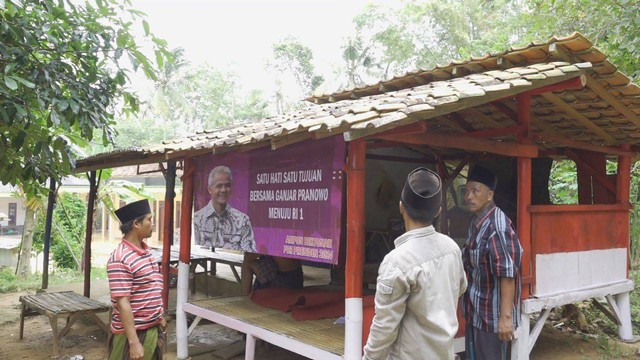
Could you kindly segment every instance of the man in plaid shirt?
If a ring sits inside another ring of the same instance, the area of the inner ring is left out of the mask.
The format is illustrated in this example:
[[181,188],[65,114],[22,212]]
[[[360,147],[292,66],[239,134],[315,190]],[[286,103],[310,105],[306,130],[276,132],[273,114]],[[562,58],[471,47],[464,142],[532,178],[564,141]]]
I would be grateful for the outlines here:
[[469,228],[468,238],[462,250],[463,261],[468,282],[468,287],[464,297],[464,311],[467,325],[466,334],[466,350],[469,360],[504,360],[507,356],[507,346],[515,337],[515,330],[519,324],[521,295],[521,266],[522,248],[510,219],[495,205],[493,198],[497,183],[497,177],[486,168],[476,166],[470,171],[466,186],[465,199],[469,208],[475,215]]

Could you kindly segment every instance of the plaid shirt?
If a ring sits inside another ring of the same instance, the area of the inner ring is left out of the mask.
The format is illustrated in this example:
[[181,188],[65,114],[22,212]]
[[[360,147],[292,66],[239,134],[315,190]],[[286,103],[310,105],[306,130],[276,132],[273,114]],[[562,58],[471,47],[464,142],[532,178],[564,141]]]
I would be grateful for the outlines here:
[[497,333],[500,309],[500,277],[515,278],[515,292],[513,308],[513,315],[514,329],[519,325],[521,296],[521,266],[522,248],[510,219],[492,202],[487,207],[483,212],[474,218],[469,228],[468,238],[463,248],[462,255],[468,282],[468,289],[464,296],[464,311],[467,323],[477,328],[487,332]]

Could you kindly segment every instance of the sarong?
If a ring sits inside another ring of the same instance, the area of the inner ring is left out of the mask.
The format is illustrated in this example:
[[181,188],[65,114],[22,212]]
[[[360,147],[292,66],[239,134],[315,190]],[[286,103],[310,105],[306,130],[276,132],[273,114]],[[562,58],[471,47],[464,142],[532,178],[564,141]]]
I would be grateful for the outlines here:
[[[165,336],[159,325],[148,329],[137,331],[138,337],[144,348],[144,360],[162,360],[163,356],[163,351]],[[130,360],[129,350],[130,352],[129,343],[126,334],[122,333],[123,334],[111,334],[109,338],[109,360]]]

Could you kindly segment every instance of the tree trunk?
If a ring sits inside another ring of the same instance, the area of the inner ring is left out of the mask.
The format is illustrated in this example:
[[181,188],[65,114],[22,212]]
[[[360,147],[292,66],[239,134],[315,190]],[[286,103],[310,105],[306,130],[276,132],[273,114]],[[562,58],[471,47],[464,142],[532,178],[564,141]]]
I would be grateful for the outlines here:
[[17,268],[17,276],[20,278],[26,278],[31,272],[30,262],[32,249],[33,237],[35,225],[36,212],[31,207],[27,206],[26,209],[24,226],[23,230],[22,241]]

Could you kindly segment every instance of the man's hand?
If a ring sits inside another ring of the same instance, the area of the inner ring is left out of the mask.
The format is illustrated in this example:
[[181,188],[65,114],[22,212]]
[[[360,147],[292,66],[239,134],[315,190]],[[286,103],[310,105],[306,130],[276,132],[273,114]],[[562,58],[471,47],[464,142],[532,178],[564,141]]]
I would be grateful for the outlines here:
[[129,354],[131,359],[133,360],[144,359],[144,348],[140,341],[136,341],[134,342],[129,344],[130,348]]
[[515,293],[515,279],[503,277],[500,280],[500,312],[498,326],[498,334],[499,340],[508,342],[515,339],[515,332],[512,315],[513,313],[513,305]]
[[513,325],[513,321],[511,317],[504,316],[500,316],[498,324],[498,334],[499,340],[507,342],[511,341],[515,339],[515,330]]

